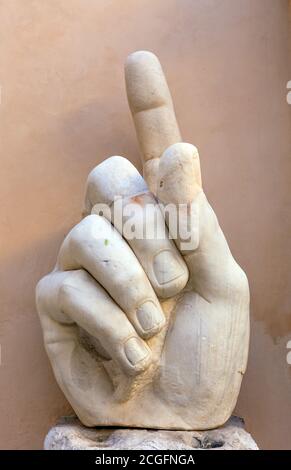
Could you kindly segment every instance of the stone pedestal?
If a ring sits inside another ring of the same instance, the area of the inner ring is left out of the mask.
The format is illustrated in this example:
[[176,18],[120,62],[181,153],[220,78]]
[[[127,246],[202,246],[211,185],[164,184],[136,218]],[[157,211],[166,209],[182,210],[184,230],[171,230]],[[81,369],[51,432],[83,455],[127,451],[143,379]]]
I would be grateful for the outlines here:
[[77,418],[73,417],[62,418],[59,423],[50,430],[45,439],[44,448],[47,450],[195,450],[203,450],[207,449],[216,450],[258,450],[257,445],[249,433],[245,431],[243,419],[233,416],[225,425],[217,429],[206,431],[179,431],[153,430],[121,428],[87,428],[81,424]]

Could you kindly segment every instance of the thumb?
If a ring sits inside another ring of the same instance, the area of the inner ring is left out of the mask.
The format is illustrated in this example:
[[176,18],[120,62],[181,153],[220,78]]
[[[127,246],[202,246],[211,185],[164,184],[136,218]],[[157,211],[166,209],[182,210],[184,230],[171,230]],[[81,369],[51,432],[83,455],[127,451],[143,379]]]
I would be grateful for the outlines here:
[[191,251],[197,248],[199,240],[199,234],[198,219],[199,217],[198,196],[202,191],[200,164],[198,151],[196,147],[187,143],[176,143],[168,148],[160,158],[158,174],[158,181],[157,196],[163,207],[166,221],[171,235],[174,239],[178,247],[183,253]]
[[159,200],[165,204],[171,203],[176,204],[186,204],[192,202],[195,197],[202,189],[200,165],[198,150],[195,146],[187,143],[176,143],[165,150],[160,159],[158,175],[158,188],[157,192]]
[[[160,160],[158,179],[158,197],[164,208],[165,218],[171,235],[183,255],[189,270],[190,276],[189,282],[193,289],[205,299],[209,301],[220,298],[226,300],[248,302],[248,282],[245,274],[233,258],[217,219],[213,210],[209,204],[202,189],[198,151],[194,146],[184,143],[179,143],[171,146],[165,151]],[[170,209],[173,205],[177,209],[178,223],[177,225]],[[182,232],[188,233],[189,242]],[[174,233],[176,224],[178,232]]]

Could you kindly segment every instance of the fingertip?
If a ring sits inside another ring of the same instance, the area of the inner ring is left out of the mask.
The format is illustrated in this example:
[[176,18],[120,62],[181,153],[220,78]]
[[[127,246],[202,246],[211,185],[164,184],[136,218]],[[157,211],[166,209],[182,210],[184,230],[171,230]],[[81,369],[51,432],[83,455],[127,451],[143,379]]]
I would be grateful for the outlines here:
[[139,63],[139,64],[143,62],[143,63],[147,62],[147,63],[151,62],[152,63],[158,63],[159,65],[159,60],[157,56],[152,52],[147,50],[137,50],[128,55],[125,62],[125,67],[130,66],[133,64]]
[[195,145],[189,143],[183,142],[178,142],[168,147],[163,153],[160,159],[160,167],[162,171],[163,166],[168,166],[169,163],[174,164],[177,160],[182,163],[184,162],[187,164],[188,161],[199,158],[199,154],[198,149]]
[[161,308],[154,302],[150,300],[147,300],[138,307],[136,311],[136,318],[134,324],[136,330],[140,336],[144,339],[148,339],[156,335],[162,330],[165,325],[165,317],[163,312]]
[[163,250],[156,255],[153,260],[153,270],[155,275],[156,283],[154,289],[158,297],[164,299],[172,297],[181,292],[188,282],[189,274],[187,267],[181,257],[177,256],[177,254],[171,250]]
[[181,142],[183,143],[176,143],[167,148],[160,158],[158,178],[158,187],[157,194],[160,201],[164,203],[186,204],[192,202],[197,194],[201,189],[201,175],[198,149],[192,144]]
[[144,341],[140,338],[135,336],[130,338],[124,343],[123,348],[122,366],[126,374],[131,375],[131,376],[140,374],[148,368],[151,362],[151,350]]
[[125,76],[128,99],[131,110],[133,114],[155,108],[161,106],[171,104],[171,99],[168,87],[159,59],[152,52],[146,51],[137,51],[129,55],[125,63]]

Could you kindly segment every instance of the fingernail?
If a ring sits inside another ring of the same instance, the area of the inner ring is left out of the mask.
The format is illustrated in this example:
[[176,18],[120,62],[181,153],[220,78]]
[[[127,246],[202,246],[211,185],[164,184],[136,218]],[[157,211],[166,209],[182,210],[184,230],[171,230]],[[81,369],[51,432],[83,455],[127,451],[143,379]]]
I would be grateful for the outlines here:
[[162,313],[152,301],[147,301],[141,305],[137,310],[137,318],[140,325],[145,332],[153,329],[158,327],[165,320]]
[[124,348],[125,354],[129,362],[134,366],[138,363],[144,360],[149,354],[149,350],[142,341],[138,338],[133,337],[129,339],[128,339],[124,346]]
[[155,256],[153,264],[154,273],[159,284],[162,285],[170,282],[174,280],[184,274],[184,271],[180,263],[174,255],[170,251],[167,250],[160,252]]

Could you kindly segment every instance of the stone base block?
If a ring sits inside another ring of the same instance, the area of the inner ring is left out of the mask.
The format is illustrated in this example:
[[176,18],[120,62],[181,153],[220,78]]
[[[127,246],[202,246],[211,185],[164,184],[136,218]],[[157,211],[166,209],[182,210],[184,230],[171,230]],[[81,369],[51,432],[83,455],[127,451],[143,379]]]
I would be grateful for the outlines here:
[[225,425],[217,429],[206,431],[174,431],[145,429],[123,428],[88,428],[82,425],[78,419],[74,417],[70,417],[62,418],[57,425],[50,430],[45,439],[44,448],[47,450],[194,450],[203,450],[207,449],[216,450],[258,450],[256,443],[248,432],[244,428],[244,423],[241,418],[233,416]]

